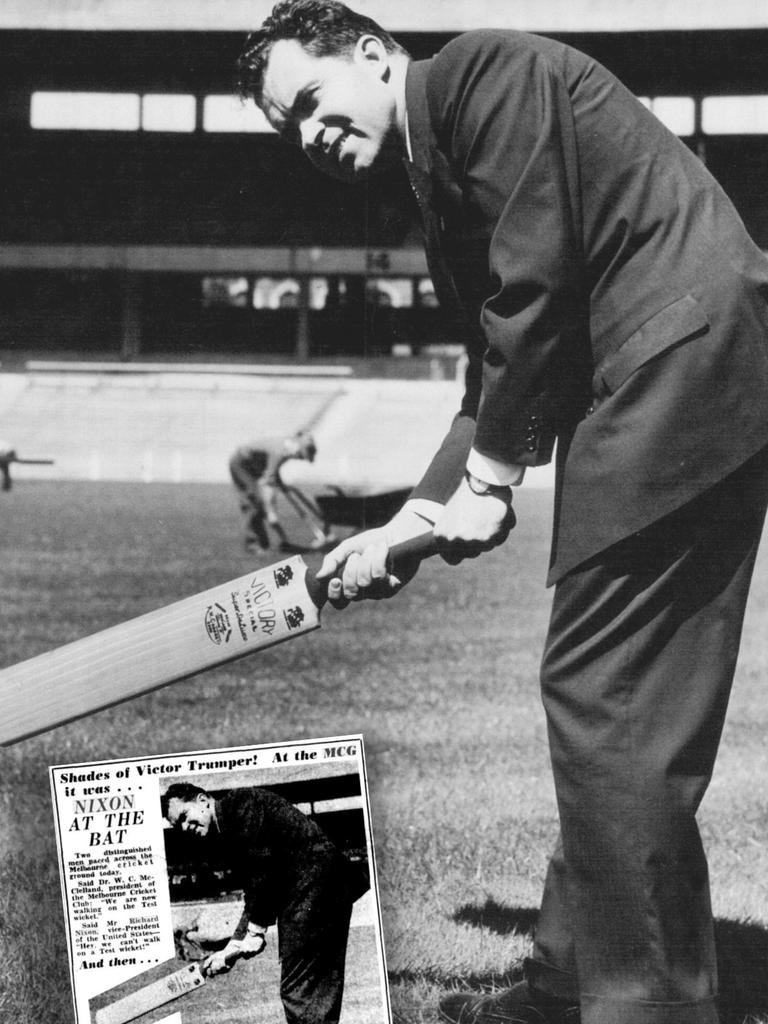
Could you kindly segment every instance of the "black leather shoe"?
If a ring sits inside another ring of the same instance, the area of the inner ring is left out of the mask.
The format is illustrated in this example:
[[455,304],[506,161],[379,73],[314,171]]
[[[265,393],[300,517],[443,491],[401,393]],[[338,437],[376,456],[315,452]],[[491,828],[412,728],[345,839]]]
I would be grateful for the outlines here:
[[439,1004],[440,1016],[451,1024],[580,1024],[580,1012],[577,1004],[550,996],[532,989],[523,981],[510,988],[492,994],[456,993],[444,997]]

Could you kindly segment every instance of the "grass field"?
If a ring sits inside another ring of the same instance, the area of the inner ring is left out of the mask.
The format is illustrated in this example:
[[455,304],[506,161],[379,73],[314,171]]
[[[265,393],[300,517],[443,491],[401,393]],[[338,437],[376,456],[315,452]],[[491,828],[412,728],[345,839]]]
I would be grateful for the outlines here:
[[[548,493],[531,491],[518,495],[519,527],[507,546],[454,570],[433,559],[396,601],[325,612],[323,630],[0,751],[0,792],[3,826],[0,835],[0,1019],[18,1024],[71,1024],[72,1014],[47,770],[49,764],[364,732],[392,996],[398,1019],[434,1024],[438,994],[452,987],[498,985],[528,948],[549,848],[557,831],[536,670],[550,599],[544,588],[550,517]],[[235,502],[226,486],[26,483],[1,496],[2,663],[11,663],[246,571],[251,564],[240,552]],[[721,959],[723,1024],[768,1021],[768,746],[767,657],[768,554],[761,552],[737,681],[717,771],[700,816],[709,853]]]
[[[204,986],[187,993],[177,1001],[166,1003],[135,1018],[135,1024],[162,1024],[172,1012],[180,1012],[182,1021],[193,1024],[273,1024],[285,1018],[279,994],[280,966],[275,942],[269,942],[261,955],[250,960],[243,960],[228,974],[208,978]],[[344,1000],[339,1024],[381,1024],[383,1012],[375,928],[369,925],[351,928],[347,945]],[[178,959],[174,959],[138,978],[92,1000],[91,1011],[107,1005],[134,991],[157,978],[166,976],[173,970],[191,966]]]

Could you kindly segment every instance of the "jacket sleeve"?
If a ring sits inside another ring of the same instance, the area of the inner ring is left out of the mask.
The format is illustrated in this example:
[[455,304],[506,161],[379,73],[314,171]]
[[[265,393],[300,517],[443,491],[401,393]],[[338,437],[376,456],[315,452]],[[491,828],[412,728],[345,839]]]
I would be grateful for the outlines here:
[[439,149],[448,157],[453,177],[462,190],[461,224],[457,226],[473,264],[463,275],[459,257],[454,259],[458,274],[471,282],[486,346],[481,358],[470,350],[471,380],[481,378],[476,400],[469,387],[461,415],[476,415],[473,446],[480,453],[504,463],[531,466],[549,461],[559,421],[572,383],[569,365],[584,313],[580,310],[582,254],[575,135],[565,77],[533,39],[522,34],[487,32],[459,36],[435,58],[428,84],[428,101]]
[[232,845],[230,855],[236,865],[237,874],[244,893],[244,913],[235,932],[236,936],[248,919],[264,925],[274,924],[277,918],[277,909],[274,880],[271,876],[266,851],[269,845],[267,835],[272,830],[272,823],[268,820],[264,807],[257,794],[243,789],[232,798],[232,834],[228,837]]
[[479,361],[470,359],[465,371],[465,392],[460,411],[454,418],[449,431],[422,478],[408,497],[434,501],[445,504],[457,488],[462,478],[475,433],[475,418],[480,391]]

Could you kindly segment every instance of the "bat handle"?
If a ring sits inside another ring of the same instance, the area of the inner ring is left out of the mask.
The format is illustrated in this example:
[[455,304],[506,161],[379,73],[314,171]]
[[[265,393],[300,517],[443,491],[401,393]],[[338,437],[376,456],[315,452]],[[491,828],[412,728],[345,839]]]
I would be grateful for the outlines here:
[[398,568],[414,561],[418,562],[437,553],[437,546],[433,531],[428,531],[393,546],[389,551],[387,558],[387,571],[397,576]]
[[[437,545],[432,531],[428,531],[395,545],[389,550],[386,564],[387,572],[396,575],[409,563],[418,562],[437,553]],[[314,604],[320,609],[327,602],[327,580],[319,580],[308,570],[306,577],[306,585],[310,596]]]

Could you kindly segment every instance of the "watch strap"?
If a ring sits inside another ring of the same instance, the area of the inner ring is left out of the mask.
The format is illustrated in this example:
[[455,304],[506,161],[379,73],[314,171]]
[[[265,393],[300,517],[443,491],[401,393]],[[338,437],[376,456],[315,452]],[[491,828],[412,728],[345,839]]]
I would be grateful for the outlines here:
[[506,501],[511,500],[511,489],[510,485],[501,485],[488,483],[481,480],[468,470],[465,470],[464,476],[471,491],[475,494],[481,496],[489,495],[501,498]]

